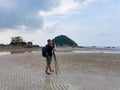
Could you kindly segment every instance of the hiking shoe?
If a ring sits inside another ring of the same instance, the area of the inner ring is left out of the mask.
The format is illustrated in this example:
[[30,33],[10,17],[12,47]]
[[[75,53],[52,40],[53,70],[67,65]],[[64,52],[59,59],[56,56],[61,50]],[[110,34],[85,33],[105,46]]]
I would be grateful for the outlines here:
[[45,71],[46,74],[50,75],[51,73]]

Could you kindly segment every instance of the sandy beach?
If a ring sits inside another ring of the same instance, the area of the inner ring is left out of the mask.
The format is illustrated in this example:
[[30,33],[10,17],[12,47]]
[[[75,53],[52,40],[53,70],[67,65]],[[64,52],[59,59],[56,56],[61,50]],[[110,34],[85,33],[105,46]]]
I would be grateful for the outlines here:
[[[120,54],[115,54],[95,53],[88,53],[90,54],[84,53],[68,53],[70,52],[64,53],[56,53],[57,59],[59,66],[60,70],[57,76],[54,71],[53,73],[52,71],[51,75],[46,75],[44,71],[45,69],[45,63],[46,65],[45,59],[41,54],[40,52],[35,52],[33,53],[23,53],[7,55],[1,55],[0,58],[0,90],[120,90]],[[52,68],[55,69],[54,66],[54,59],[52,63]]]

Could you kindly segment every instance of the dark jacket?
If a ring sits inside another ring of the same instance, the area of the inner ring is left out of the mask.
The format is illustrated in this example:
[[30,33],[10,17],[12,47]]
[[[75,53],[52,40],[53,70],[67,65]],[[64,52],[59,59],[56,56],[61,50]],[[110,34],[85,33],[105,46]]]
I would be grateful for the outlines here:
[[49,56],[52,56],[52,51],[54,47],[50,45],[47,44],[46,46],[47,48],[47,52]]

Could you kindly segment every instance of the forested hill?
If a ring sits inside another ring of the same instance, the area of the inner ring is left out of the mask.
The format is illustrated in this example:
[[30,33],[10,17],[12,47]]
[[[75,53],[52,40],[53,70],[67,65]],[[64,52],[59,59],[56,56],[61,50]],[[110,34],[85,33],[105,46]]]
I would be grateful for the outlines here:
[[75,42],[71,39],[68,37],[64,35],[61,35],[56,37],[52,40],[56,45],[57,46],[70,46],[74,47],[78,46],[76,42]]

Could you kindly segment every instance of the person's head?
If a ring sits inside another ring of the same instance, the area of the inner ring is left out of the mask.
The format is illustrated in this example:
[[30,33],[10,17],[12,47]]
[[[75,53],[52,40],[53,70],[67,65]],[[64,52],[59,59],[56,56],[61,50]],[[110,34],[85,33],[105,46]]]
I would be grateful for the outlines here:
[[50,46],[52,44],[52,40],[50,39],[47,40],[47,41]]

